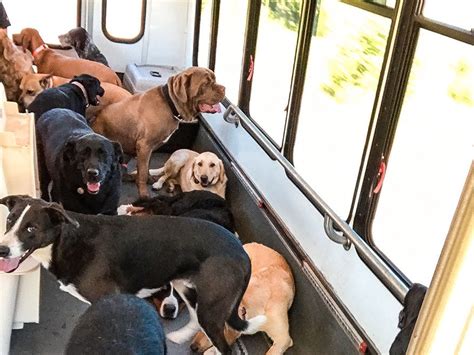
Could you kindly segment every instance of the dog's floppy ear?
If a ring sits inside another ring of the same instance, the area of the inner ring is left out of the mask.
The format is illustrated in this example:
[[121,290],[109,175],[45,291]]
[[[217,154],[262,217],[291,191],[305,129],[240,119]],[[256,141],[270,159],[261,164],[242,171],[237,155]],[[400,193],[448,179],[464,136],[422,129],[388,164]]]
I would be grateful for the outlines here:
[[53,75],[51,74],[47,74],[41,79],[40,79],[39,83],[41,87],[45,89],[53,87],[52,86],[52,80],[51,80]]
[[10,212],[19,201],[23,201],[26,199],[32,198],[30,196],[26,195],[10,195],[0,199],[0,204],[6,205]]
[[105,93],[105,91],[102,86],[101,87],[99,83],[99,87],[97,92],[98,96],[102,97]]
[[222,160],[219,160],[219,166],[220,170],[219,175],[219,181],[221,184],[225,184],[227,182],[227,178],[225,172],[224,166]]
[[48,206],[44,207],[44,208],[48,214],[52,222],[56,224],[63,224],[61,223],[71,224],[77,228],[78,226],[79,228],[79,223],[68,215],[61,205],[58,204],[53,202],[53,203],[48,204]]
[[188,91],[190,84],[191,79],[189,74],[178,74],[175,76],[170,78],[169,82],[171,82],[170,88],[169,89],[173,91],[173,93],[175,96],[179,101],[184,103],[191,99],[188,94]]
[[115,156],[116,159],[119,164],[122,164],[124,160],[124,156],[122,148],[120,143],[113,141],[112,143],[113,145]]
[[76,141],[72,139],[71,139],[67,141],[63,148],[62,157],[62,161],[64,162],[68,162],[68,163],[73,161],[76,150]]
[[17,45],[22,46],[23,44],[23,39],[24,35],[23,33],[19,33],[17,34],[13,34],[12,36],[13,42]]

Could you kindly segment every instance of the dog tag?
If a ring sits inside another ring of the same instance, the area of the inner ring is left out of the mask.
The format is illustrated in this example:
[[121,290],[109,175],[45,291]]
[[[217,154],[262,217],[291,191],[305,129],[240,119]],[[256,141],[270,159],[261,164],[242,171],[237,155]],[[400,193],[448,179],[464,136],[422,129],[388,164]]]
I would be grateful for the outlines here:
[[80,194],[84,194],[84,189],[80,187],[77,189],[78,194],[79,193]]

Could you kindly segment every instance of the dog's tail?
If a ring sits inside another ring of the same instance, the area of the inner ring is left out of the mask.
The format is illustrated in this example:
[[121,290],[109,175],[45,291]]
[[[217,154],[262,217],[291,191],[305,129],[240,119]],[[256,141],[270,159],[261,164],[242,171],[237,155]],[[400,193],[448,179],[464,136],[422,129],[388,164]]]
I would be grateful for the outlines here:
[[227,322],[229,326],[243,334],[249,335],[254,334],[260,330],[263,324],[265,324],[268,318],[264,315],[259,315],[252,318],[248,320],[242,320],[238,314],[239,303],[234,308]]

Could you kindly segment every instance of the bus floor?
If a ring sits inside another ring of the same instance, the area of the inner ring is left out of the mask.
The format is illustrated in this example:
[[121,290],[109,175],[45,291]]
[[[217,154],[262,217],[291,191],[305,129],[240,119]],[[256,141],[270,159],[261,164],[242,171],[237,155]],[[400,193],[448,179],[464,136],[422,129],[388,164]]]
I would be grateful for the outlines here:
[[[63,354],[70,335],[79,318],[89,306],[69,294],[60,290],[59,285],[52,274],[42,268],[41,273],[40,306],[40,324],[25,324],[23,329],[12,331],[10,355],[58,355]],[[233,354],[264,354],[266,350],[266,344],[262,336],[246,336],[233,345]],[[183,310],[176,320],[167,320],[161,319],[165,333],[178,329],[187,323],[188,318],[187,311]],[[124,183],[122,189],[121,204],[133,202],[137,197],[137,190],[134,183]],[[168,354],[172,355],[191,354],[189,343],[178,345],[167,340]],[[162,166],[169,154],[154,154],[150,166],[154,168]],[[134,159],[129,165],[129,170],[133,169]]]

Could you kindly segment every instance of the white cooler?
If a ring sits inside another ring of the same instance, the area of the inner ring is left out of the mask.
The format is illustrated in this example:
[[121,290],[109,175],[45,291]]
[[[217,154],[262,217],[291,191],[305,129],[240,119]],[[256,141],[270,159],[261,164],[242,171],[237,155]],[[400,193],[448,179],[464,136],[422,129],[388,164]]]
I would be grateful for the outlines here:
[[169,77],[176,74],[181,71],[177,67],[160,65],[146,65],[128,64],[124,73],[123,84],[126,89],[133,93],[140,93],[155,87],[166,84]]

